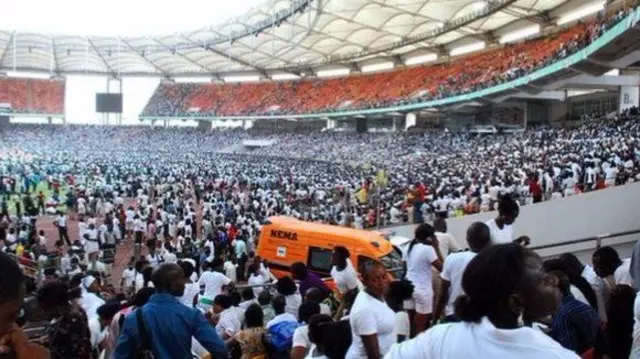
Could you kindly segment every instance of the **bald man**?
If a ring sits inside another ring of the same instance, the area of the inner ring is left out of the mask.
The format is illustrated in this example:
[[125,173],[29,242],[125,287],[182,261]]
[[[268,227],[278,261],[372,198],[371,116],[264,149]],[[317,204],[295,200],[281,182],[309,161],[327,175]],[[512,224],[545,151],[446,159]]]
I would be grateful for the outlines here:
[[463,274],[468,264],[475,256],[479,252],[490,244],[491,238],[490,230],[488,226],[481,222],[476,222],[471,224],[467,231],[467,242],[469,247],[468,251],[452,253],[444,260],[443,269],[440,275],[441,283],[440,287],[436,295],[436,304],[434,312],[433,320],[436,321],[440,319],[444,313],[444,320],[450,322],[457,321],[454,315],[454,302],[460,295],[464,294],[461,285]]
[[144,327],[151,344],[149,348],[157,359],[187,358],[191,357],[192,336],[196,339],[202,346],[216,358],[228,358],[228,352],[223,341],[219,338],[214,328],[197,309],[187,307],[179,302],[177,298],[183,295],[185,284],[185,279],[181,267],[172,263],[166,263],[159,266],[152,274],[152,279],[156,292],[145,306],[126,318],[122,331],[117,343],[114,355],[114,359],[127,359],[133,357],[135,352],[142,340],[138,325],[138,317],[141,313]]

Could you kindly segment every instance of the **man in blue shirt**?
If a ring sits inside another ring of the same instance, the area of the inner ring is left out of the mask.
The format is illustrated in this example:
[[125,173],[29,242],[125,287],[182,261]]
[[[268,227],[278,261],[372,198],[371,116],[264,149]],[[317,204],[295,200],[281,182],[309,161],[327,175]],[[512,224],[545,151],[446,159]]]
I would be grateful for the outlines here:
[[[224,343],[216,333],[215,329],[198,310],[183,305],[175,298],[183,295],[185,284],[185,280],[182,269],[177,264],[165,263],[158,267],[153,273],[152,278],[156,291],[147,304],[138,310],[141,310],[150,342],[150,348],[156,359],[162,359],[191,358],[192,336],[216,359],[228,358],[228,352]],[[135,311],[126,318],[114,352],[114,359],[129,359],[133,358],[137,348],[141,346],[142,340],[138,328]]]
[[556,312],[553,316],[550,335],[564,347],[577,353],[582,354],[591,348],[599,349],[602,338],[599,317],[596,311],[590,306],[576,299],[571,293],[570,286],[570,282],[567,275],[563,272],[559,271],[550,271],[549,275],[557,278],[557,286],[562,294],[562,298]]

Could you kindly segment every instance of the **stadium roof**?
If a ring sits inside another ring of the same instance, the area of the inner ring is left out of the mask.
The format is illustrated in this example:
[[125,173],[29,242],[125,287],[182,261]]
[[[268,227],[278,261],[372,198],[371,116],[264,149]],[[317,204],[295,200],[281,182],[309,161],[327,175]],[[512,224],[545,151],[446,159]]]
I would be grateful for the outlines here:
[[584,0],[281,0],[266,3],[220,25],[164,36],[90,36],[56,35],[0,30],[0,69],[4,71],[22,71],[47,72],[53,74],[108,74],[123,76],[199,76],[217,78],[250,74],[269,77],[275,73],[317,73],[318,69],[340,65],[358,71],[367,63],[385,61],[401,65],[408,57],[429,54],[447,55],[452,48],[479,42],[494,43],[506,34],[535,25],[543,29],[554,25],[559,16],[585,4]]

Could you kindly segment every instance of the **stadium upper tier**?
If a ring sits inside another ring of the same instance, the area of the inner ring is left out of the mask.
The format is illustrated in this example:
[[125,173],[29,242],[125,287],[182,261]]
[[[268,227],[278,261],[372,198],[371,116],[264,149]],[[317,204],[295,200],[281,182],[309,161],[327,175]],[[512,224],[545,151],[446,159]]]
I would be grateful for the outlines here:
[[12,78],[2,78],[0,81],[0,111],[24,114],[64,115],[65,83],[63,79],[56,80],[40,79]]
[[161,83],[145,108],[142,115],[163,117],[290,115],[389,107],[395,105],[417,103],[472,92],[516,79],[564,58],[583,48],[603,33],[614,21],[594,21],[582,23],[551,35],[533,40],[475,54],[446,63],[408,68],[390,72],[330,79],[316,79],[296,81],[226,84]]

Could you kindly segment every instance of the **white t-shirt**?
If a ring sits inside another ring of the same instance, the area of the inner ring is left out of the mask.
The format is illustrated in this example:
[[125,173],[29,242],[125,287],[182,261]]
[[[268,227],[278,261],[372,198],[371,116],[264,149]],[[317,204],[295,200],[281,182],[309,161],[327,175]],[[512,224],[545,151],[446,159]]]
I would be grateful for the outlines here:
[[230,337],[231,337],[241,330],[241,323],[232,308],[229,308],[219,313],[219,320],[215,328],[217,333],[220,338],[224,338],[225,334]]
[[491,242],[492,245],[499,244],[505,244],[513,242],[513,226],[505,224],[502,229],[498,227],[494,219],[484,222],[489,228],[490,232]]
[[458,323],[437,325],[413,339],[393,346],[384,359],[449,359],[456,358],[475,359],[498,358],[538,359],[580,359],[578,355],[562,346],[547,335],[538,330],[527,327],[523,327],[509,330],[497,329],[487,318],[483,318],[480,323]]
[[397,336],[404,336],[408,339],[410,335],[410,321],[407,312],[403,311],[400,311],[395,313],[396,317],[396,328]]
[[234,264],[230,261],[226,261],[223,265],[223,269],[227,277],[234,281],[236,281],[237,275],[237,269],[238,265]]
[[445,310],[445,315],[450,315],[454,313],[453,303],[459,296],[464,294],[462,287],[462,277],[468,263],[475,257],[476,252],[466,251],[462,252],[453,253],[444,260],[443,269],[440,275],[442,279],[448,281],[450,284],[448,301]]
[[443,259],[447,257],[450,253],[458,251],[461,249],[460,245],[458,244],[453,235],[449,233],[435,232],[435,235],[438,241],[440,252],[443,257]]
[[407,270],[406,278],[417,288],[428,293],[432,293],[432,275],[431,264],[438,259],[435,249],[431,246],[421,243],[416,243],[409,252],[410,246],[407,246],[406,252],[404,254]]
[[631,276],[630,272],[630,268],[631,258],[623,259],[623,263],[615,270],[614,275],[615,285],[627,285],[633,288],[635,288],[634,282]]
[[385,355],[397,340],[396,327],[396,315],[385,302],[378,299],[370,295],[365,291],[360,291],[357,296],[352,307],[349,318],[352,334],[352,343],[347,352],[346,359],[366,358],[366,352],[361,337],[376,334],[378,342],[380,354]]
[[362,285],[358,278],[358,274],[351,263],[350,259],[347,259],[347,264],[345,268],[341,272],[334,265],[332,268],[330,274],[336,286],[340,293],[345,293],[356,288],[361,288]]
[[302,302],[302,296],[298,293],[294,293],[294,294],[286,296],[285,297],[286,304],[285,308],[285,312],[291,314],[297,318],[298,316],[298,310]]
[[99,318],[97,316],[92,318],[88,322],[88,326],[90,330],[90,336],[91,344],[92,348],[97,348],[99,344],[103,341],[107,334],[107,330],[102,330]]
[[593,268],[589,265],[585,265],[581,274],[581,275],[591,286],[595,293],[598,304],[598,313],[602,321],[607,322],[606,311],[606,306],[605,297],[606,285],[603,279],[597,276]]
[[200,284],[198,283],[186,283],[184,292],[182,296],[178,298],[179,301],[186,306],[190,308],[194,307],[193,306],[195,296],[199,295],[200,289]]
[[204,296],[210,299],[214,299],[217,295],[221,294],[222,287],[231,283],[231,279],[222,274],[218,272],[210,271],[205,271],[201,276],[198,282],[198,285],[204,285]]
[[[261,273],[257,275],[251,274],[247,282],[248,285],[261,285],[265,283],[265,280]],[[264,290],[264,287],[260,286],[256,287],[252,288],[255,298],[256,297]]]
[[308,336],[308,325],[302,325],[295,329],[293,336],[292,343],[292,347],[302,347],[308,349],[310,348],[312,344]]

